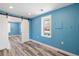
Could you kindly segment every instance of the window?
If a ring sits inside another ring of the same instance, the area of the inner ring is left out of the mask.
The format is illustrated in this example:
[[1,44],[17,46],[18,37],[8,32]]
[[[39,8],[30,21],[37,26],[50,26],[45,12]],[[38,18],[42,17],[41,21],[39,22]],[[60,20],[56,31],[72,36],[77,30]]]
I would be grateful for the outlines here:
[[51,38],[51,16],[50,15],[48,16],[42,17],[41,22],[41,35],[44,37]]

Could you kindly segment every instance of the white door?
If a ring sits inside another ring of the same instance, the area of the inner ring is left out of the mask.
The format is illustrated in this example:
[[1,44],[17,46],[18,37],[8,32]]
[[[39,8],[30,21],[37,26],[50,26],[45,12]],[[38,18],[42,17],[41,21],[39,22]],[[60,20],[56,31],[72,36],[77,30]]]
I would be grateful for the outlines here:
[[28,20],[24,19],[23,20],[21,24],[21,28],[22,40],[20,41],[25,42],[29,40],[29,24]]
[[1,15],[0,16],[0,50],[3,49],[8,48],[6,49],[10,49],[10,43],[8,39],[8,21],[6,17],[7,16]]

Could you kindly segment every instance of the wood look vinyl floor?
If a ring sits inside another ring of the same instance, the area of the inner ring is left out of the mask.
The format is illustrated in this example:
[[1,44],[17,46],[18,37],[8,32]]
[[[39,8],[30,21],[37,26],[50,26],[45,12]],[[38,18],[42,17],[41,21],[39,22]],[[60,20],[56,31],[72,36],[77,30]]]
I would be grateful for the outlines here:
[[46,46],[41,45],[32,41],[30,41],[23,43],[21,42],[21,38],[19,37],[9,37],[9,39],[11,46],[11,50],[7,51],[9,50],[5,49],[2,51],[0,51],[0,55],[2,56],[2,55],[6,56],[4,55],[9,56],[68,56],[68,55],[55,50],[50,48]]

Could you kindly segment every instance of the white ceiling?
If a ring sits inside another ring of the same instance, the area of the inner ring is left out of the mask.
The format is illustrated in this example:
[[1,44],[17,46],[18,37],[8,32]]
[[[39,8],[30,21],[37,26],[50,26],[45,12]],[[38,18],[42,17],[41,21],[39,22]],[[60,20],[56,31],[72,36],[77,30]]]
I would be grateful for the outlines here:
[[[0,3],[0,9],[5,11],[6,12],[20,16],[24,16],[25,17],[30,18],[34,17],[43,13],[45,13],[49,11],[57,9],[65,6],[70,5],[70,3]],[[15,8],[11,9],[9,8],[9,6],[13,6]],[[28,15],[28,13],[31,13],[31,15]],[[40,10],[43,9],[43,11]]]

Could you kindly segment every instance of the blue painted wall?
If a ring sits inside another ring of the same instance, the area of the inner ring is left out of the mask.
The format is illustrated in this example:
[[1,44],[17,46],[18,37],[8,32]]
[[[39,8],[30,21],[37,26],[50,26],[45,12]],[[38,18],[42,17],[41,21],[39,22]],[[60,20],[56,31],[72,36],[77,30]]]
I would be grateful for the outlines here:
[[[38,16],[33,18],[31,18],[29,22],[30,22],[30,38],[37,41],[41,42],[45,44],[47,44],[51,46],[53,46],[66,51],[79,55],[79,4],[74,4],[70,5],[66,7],[55,10],[44,14]],[[41,36],[41,17],[46,16],[47,15],[51,15],[52,17],[52,38],[48,39],[49,38],[45,38]],[[64,45],[59,44],[61,43],[59,42],[64,41]]]
[[11,35],[21,35],[21,30],[20,23],[13,22],[9,22],[10,24],[10,31],[12,31],[8,34]]

